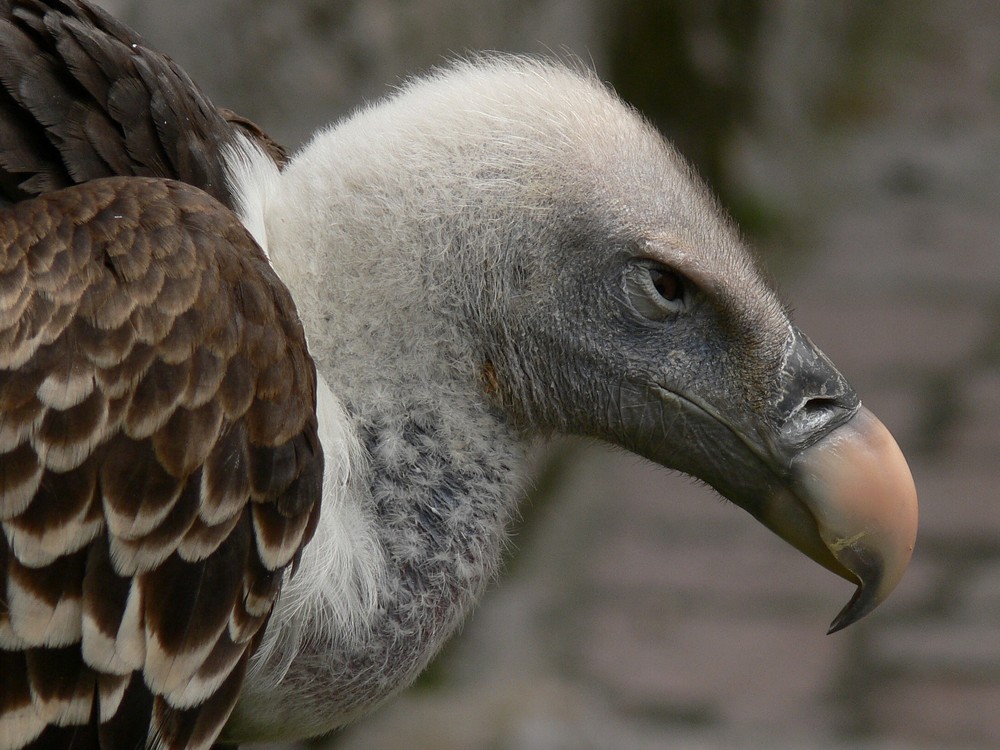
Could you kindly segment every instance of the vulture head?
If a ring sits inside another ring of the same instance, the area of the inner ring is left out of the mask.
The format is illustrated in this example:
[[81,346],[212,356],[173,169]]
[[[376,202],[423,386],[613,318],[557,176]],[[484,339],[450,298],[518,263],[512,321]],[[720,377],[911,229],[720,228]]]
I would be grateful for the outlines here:
[[[285,189],[271,215],[297,213],[308,240],[266,217],[271,260],[295,292],[301,263],[283,261],[281,246],[320,247],[328,260],[308,273],[322,273],[339,310],[350,310],[352,319],[327,326],[305,324],[319,333],[310,345],[333,370],[353,369],[334,360],[428,360],[442,366],[412,370],[415,379],[474,384],[492,414],[524,435],[575,434],[604,440],[706,482],[814,560],[858,586],[855,595],[831,625],[831,633],[855,621],[888,597],[908,564],[916,533],[916,496],[908,468],[894,440],[825,355],[796,327],[740,235],[687,163],[653,127],[591,75],[546,62],[498,57],[459,64],[412,83],[399,94],[320,135],[284,170]],[[361,377],[341,377],[349,394]]]

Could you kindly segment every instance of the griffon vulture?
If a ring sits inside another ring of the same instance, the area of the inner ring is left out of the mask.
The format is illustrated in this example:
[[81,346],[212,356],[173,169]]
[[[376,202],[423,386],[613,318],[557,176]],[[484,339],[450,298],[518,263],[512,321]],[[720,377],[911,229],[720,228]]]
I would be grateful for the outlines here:
[[451,64],[321,132],[291,159],[254,124],[212,104],[175,64],[105,13],[81,0],[0,0],[0,659],[0,747],[206,748],[214,743],[313,736],[345,724],[410,683],[467,615],[495,570],[518,499],[525,441],[558,432],[602,439],[703,480],[815,560],[859,587],[831,629],[856,621],[889,595],[909,560],[916,533],[916,491],[897,445],[827,358],[795,326],[715,200],[669,143],[592,75],[552,62],[493,55]]

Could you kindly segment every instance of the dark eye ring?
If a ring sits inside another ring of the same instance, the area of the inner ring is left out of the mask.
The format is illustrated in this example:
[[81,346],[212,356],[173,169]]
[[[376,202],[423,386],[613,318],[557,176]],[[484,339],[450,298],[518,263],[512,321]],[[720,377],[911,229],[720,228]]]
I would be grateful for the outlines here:
[[688,284],[683,275],[657,262],[639,258],[628,265],[623,279],[624,290],[633,309],[645,318],[655,321],[664,321],[682,312],[687,304]]
[[649,270],[650,278],[657,293],[665,300],[669,302],[676,302],[681,301],[684,295],[684,286],[679,274],[666,268],[658,267],[651,267]]

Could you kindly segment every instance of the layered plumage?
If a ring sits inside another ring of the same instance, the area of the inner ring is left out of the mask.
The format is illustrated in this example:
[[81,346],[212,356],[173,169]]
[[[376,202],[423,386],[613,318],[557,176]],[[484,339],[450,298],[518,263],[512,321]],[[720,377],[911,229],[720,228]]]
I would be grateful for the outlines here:
[[254,124],[213,106],[177,67],[107,15],[76,0],[0,0],[0,301],[0,747],[208,747],[212,742],[312,736],[349,722],[412,681],[460,624],[495,571],[517,502],[526,440],[555,431],[601,438],[702,478],[822,564],[860,586],[835,628],[859,618],[889,594],[910,557],[916,520],[912,482],[896,446],[829,361],[793,325],[731,225],[681,158],[651,127],[588,73],[541,61],[492,56],[450,66],[321,133],[291,160]]
[[0,7],[0,176],[8,206],[0,210],[0,518],[0,564],[7,590],[0,600],[0,747],[17,747],[28,741],[65,743],[85,725],[108,746],[142,745],[150,731],[172,746],[211,742],[235,701],[255,639],[271,610],[285,569],[296,559],[318,520],[323,463],[315,412],[315,372],[291,298],[242,224],[212,197],[228,197],[218,150],[234,129],[168,60],[145,51],[137,37],[96,10],[76,4],[3,3]]

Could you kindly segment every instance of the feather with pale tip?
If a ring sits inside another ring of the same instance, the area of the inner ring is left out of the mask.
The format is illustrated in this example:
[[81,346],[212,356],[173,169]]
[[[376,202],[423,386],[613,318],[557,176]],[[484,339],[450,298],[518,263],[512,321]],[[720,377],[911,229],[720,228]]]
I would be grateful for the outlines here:
[[24,653],[6,654],[5,689],[0,705],[0,737],[12,748],[37,738],[46,725],[88,724],[92,710],[99,710],[98,732],[116,717],[127,693],[147,691],[148,699],[131,698],[127,703],[147,705],[149,732],[174,747],[214,738],[232,705],[254,639],[274,602],[281,573],[299,553],[316,520],[322,459],[315,433],[315,374],[289,297],[236,217],[203,192],[165,180],[108,178],[0,208],[0,282],[7,291],[0,314],[7,356],[0,378],[4,431],[0,457],[5,595],[0,613],[1,643]]

